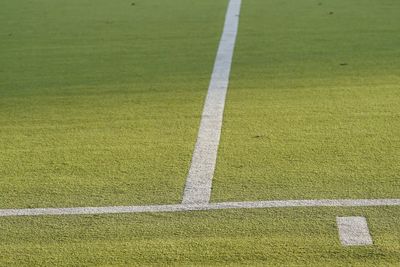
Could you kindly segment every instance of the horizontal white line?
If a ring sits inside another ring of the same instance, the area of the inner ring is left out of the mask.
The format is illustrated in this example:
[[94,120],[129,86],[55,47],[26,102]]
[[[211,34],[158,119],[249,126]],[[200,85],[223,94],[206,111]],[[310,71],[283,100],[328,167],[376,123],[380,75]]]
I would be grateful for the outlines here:
[[366,218],[364,217],[337,217],[337,224],[339,232],[339,237],[341,242],[343,246],[359,246],[372,245],[373,243],[372,238],[370,234]]
[[228,202],[216,203],[194,204],[155,205],[143,206],[120,206],[98,207],[82,207],[60,208],[46,208],[24,209],[0,209],[0,217],[23,216],[65,215],[79,215],[102,214],[129,213],[140,213],[171,212],[196,211],[205,210],[236,209],[269,208],[307,207],[357,207],[380,206],[400,206],[400,199],[345,199],[327,200],[287,200],[265,201],[243,202]]

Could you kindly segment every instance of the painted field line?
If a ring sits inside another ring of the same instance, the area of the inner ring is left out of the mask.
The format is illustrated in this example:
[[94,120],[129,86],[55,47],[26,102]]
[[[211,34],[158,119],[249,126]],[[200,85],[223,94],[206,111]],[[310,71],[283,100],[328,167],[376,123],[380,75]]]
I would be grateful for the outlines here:
[[359,246],[372,245],[373,243],[372,238],[370,234],[366,218],[364,217],[337,217],[337,223],[339,234],[339,238],[343,246]]
[[199,211],[206,210],[240,209],[269,208],[311,207],[362,207],[385,206],[400,206],[400,199],[342,199],[337,200],[288,200],[266,201],[242,202],[202,203],[204,204],[186,204],[164,205],[134,206],[120,206],[98,207],[83,207],[61,208],[47,208],[25,209],[0,209],[0,217],[23,216],[67,215],[80,215],[103,214],[132,213],[146,213],[169,212]]
[[191,164],[187,178],[183,196],[182,204],[208,203],[211,195],[212,179],[214,174],[221,131],[226,94],[228,86],[232,60],[238,28],[241,0],[230,0],[226,14],[225,23],[216,58],[204,106],[198,136],[193,155]]

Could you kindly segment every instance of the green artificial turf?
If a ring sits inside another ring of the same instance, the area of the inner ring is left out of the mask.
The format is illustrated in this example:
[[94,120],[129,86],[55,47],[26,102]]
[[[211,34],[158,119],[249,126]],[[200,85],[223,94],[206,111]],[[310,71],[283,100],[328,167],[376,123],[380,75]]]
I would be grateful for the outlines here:
[[[171,213],[88,216],[21,217],[0,218],[0,266],[170,266],[225,266],[229,265],[264,266],[398,266],[400,262],[400,225],[398,221],[400,214],[400,207],[376,208],[295,208]],[[373,246],[355,247],[342,247],[339,241],[336,223],[336,216],[354,216],[356,215],[366,216],[374,242]]]
[[[205,0],[18,0],[3,0],[0,9],[0,59],[0,208],[87,206],[144,204],[179,202],[197,134],[201,111],[222,27],[227,1]],[[400,80],[398,2],[391,0],[301,0],[297,1],[263,0],[244,0],[239,33],[212,196],[214,201],[305,198],[370,198],[399,197],[400,149]],[[400,266],[400,207],[317,208],[292,208],[202,211],[192,212],[77,216],[0,217],[0,266],[238,266]],[[374,242],[372,246],[344,247],[339,243],[336,216],[365,216]]]
[[399,11],[400,2],[389,0],[325,0],[279,1],[249,0],[243,2],[238,38],[227,101],[216,173],[213,182],[213,201],[275,199],[365,198],[400,198],[400,42],[398,36],[400,29]]
[[224,20],[226,1],[196,0],[140,0],[136,1],[118,0],[43,0],[27,1],[3,0],[0,9],[1,38],[0,51],[0,208],[49,207],[146,204],[157,203],[174,203],[180,201],[197,134],[204,97],[206,93]]

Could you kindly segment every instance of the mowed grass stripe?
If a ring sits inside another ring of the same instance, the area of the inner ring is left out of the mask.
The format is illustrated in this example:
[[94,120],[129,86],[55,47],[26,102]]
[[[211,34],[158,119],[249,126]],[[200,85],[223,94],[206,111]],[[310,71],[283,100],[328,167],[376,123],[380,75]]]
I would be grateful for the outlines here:
[[[333,208],[305,208],[230,210],[148,214],[119,214],[86,216],[0,217],[0,265],[5,266],[139,266],[161,265],[188,266],[192,265],[217,266],[336,266],[397,266],[400,261],[400,226],[398,222],[400,207]],[[374,246],[352,247],[342,247],[338,235],[336,221],[336,216],[365,216],[374,239]]]
[[400,80],[400,62],[398,58],[400,51],[397,38],[400,27],[397,11],[400,7],[400,2],[385,0],[347,1],[343,0],[323,1],[298,1],[292,2],[254,0],[243,2],[240,25],[225,112],[216,172],[214,176],[212,202],[290,199],[381,198],[398,198],[400,194],[400,94],[398,87]]
[[0,22],[2,26],[0,88],[0,208],[67,207],[86,206],[179,203],[195,142],[203,104],[222,28],[226,6],[226,1],[149,0],[127,1],[56,0],[18,1],[4,0],[0,12]]

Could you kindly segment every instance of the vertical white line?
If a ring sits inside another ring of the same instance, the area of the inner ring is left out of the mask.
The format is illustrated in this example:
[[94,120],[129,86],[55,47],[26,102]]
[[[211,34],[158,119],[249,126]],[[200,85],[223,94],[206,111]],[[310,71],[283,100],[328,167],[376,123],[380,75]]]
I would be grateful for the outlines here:
[[230,0],[226,14],[225,23],[216,58],[203,111],[197,140],[189,172],[186,182],[182,204],[204,203],[208,203],[211,195],[212,179],[214,174],[221,131],[226,94],[228,86],[232,60],[236,39],[238,29],[241,0]]
[[372,238],[369,232],[367,221],[365,217],[337,217],[337,223],[339,232],[339,236],[342,246],[359,246],[372,245],[373,243]]

